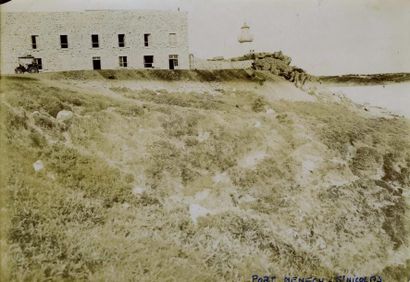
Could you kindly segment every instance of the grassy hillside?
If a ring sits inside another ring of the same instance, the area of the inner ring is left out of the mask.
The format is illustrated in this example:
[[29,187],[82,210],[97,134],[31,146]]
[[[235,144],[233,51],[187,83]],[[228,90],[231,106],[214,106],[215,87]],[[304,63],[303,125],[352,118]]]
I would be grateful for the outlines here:
[[[82,281],[249,281],[252,274],[264,274],[332,277],[336,274],[382,275],[385,281],[404,281],[410,276],[409,215],[410,124],[404,119],[372,115],[345,100],[310,91],[302,92],[282,80],[272,77],[263,83],[249,81],[245,72],[107,72],[80,72],[1,78],[1,97],[2,203],[7,207],[1,211],[2,229],[2,275],[12,281]],[[65,123],[55,119],[60,110],[71,110],[75,116]],[[35,173],[32,164],[40,159],[44,163],[44,170]]]

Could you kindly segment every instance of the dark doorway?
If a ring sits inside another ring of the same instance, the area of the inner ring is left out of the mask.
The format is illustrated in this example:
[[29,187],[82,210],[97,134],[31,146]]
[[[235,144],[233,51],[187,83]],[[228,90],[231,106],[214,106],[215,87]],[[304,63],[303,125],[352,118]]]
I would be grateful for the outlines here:
[[96,70],[100,70],[101,68],[101,61],[100,57],[93,57],[93,69]]
[[170,70],[174,70],[175,66],[174,65],[174,60],[173,59],[169,59],[169,68]]
[[37,64],[38,69],[41,70],[43,69],[42,60],[41,58],[36,58],[34,59],[36,64]]
[[178,55],[169,55],[169,69],[173,70],[174,69],[176,68],[174,67],[178,67]]

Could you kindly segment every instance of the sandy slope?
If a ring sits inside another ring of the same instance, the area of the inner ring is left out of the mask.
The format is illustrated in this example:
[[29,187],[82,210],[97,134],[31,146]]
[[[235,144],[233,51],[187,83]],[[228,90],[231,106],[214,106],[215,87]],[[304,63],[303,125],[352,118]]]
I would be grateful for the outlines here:
[[[8,188],[11,204],[9,242],[11,279],[45,278],[74,280],[143,281],[168,278],[172,281],[248,281],[253,273],[266,274],[332,277],[336,274],[384,275],[385,281],[402,281],[410,275],[409,210],[410,127],[407,120],[367,111],[350,103],[347,99],[311,84],[302,90],[277,77],[269,77],[264,83],[246,79],[242,73],[220,73],[216,74],[186,73],[175,79],[160,79],[153,73],[140,73],[87,74],[76,80],[76,73],[41,75],[35,79],[9,78],[1,80],[2,110],[7,115],[3,127],[8,163]],[[65,125],[55,121],[56,114],[63,109],[73,111],[75,117]],[[46,167],[39,173],[33,172],[32,163],[41,159]]]

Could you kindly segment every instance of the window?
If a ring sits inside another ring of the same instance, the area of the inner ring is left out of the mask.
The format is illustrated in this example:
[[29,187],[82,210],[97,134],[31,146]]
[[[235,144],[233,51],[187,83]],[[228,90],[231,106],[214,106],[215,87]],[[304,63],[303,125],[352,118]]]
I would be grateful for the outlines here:
[[125,34],[118,34],[118,43],[119,47],[125,47]]
[[60,35],[60,42],[61,48],[68,48],[68,36],[66,35]]
[[32,35],[31,37],[32,49],[37,49],[37,39],[38,35]]
[[149,46],[150,42],[150,40],[151,34],[144,34],[144,46],[147,47]]
[[173,69],[178,66],[178,55],[169,55],[169,69]]
[[119,66],[122,67],[126,68],[127,66],[127,56],[119,56]]
[[101,68],[101,58],[99,57],[94,57],[92,58],[93,62],[93,69],[96,70],[100,70]]
[[99,48],[99,38],[98,34],[92,34],[91,36],[92,44],[92,48]]
[[169,45],[172,46],[176,46],[177,44],[177,38],[176,33],[169,33]]
[[41,58],[35,58],[34,60],[37,65],[39,70],[42,70],[43,69],[42,60]]
[[153,67],[154,60],[154,56],[150,55],[151,56],[144,56],[144,67],[147,68],[153,68],[154,66]]

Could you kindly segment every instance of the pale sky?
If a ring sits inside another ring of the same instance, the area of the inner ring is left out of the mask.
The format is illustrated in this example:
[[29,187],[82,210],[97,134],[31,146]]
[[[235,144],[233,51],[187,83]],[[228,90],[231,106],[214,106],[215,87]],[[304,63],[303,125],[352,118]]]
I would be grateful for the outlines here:
[[250,26],[255,39],[253,49],[257,51],[282,51],[293,58],[293,63],[313,74],[371,73],[388,72],[410,72],[410,0],[275,0],[74,0],[14,0],[1,6],[5,11],[69,11],[91,9],[151,9],[174,10],[178,8],[189,13],[189,36],[190,52],[199,57],[206,58],[217,56],[231,57],[240,54],[241,47],[237,40],[241,26],[245,20]]

